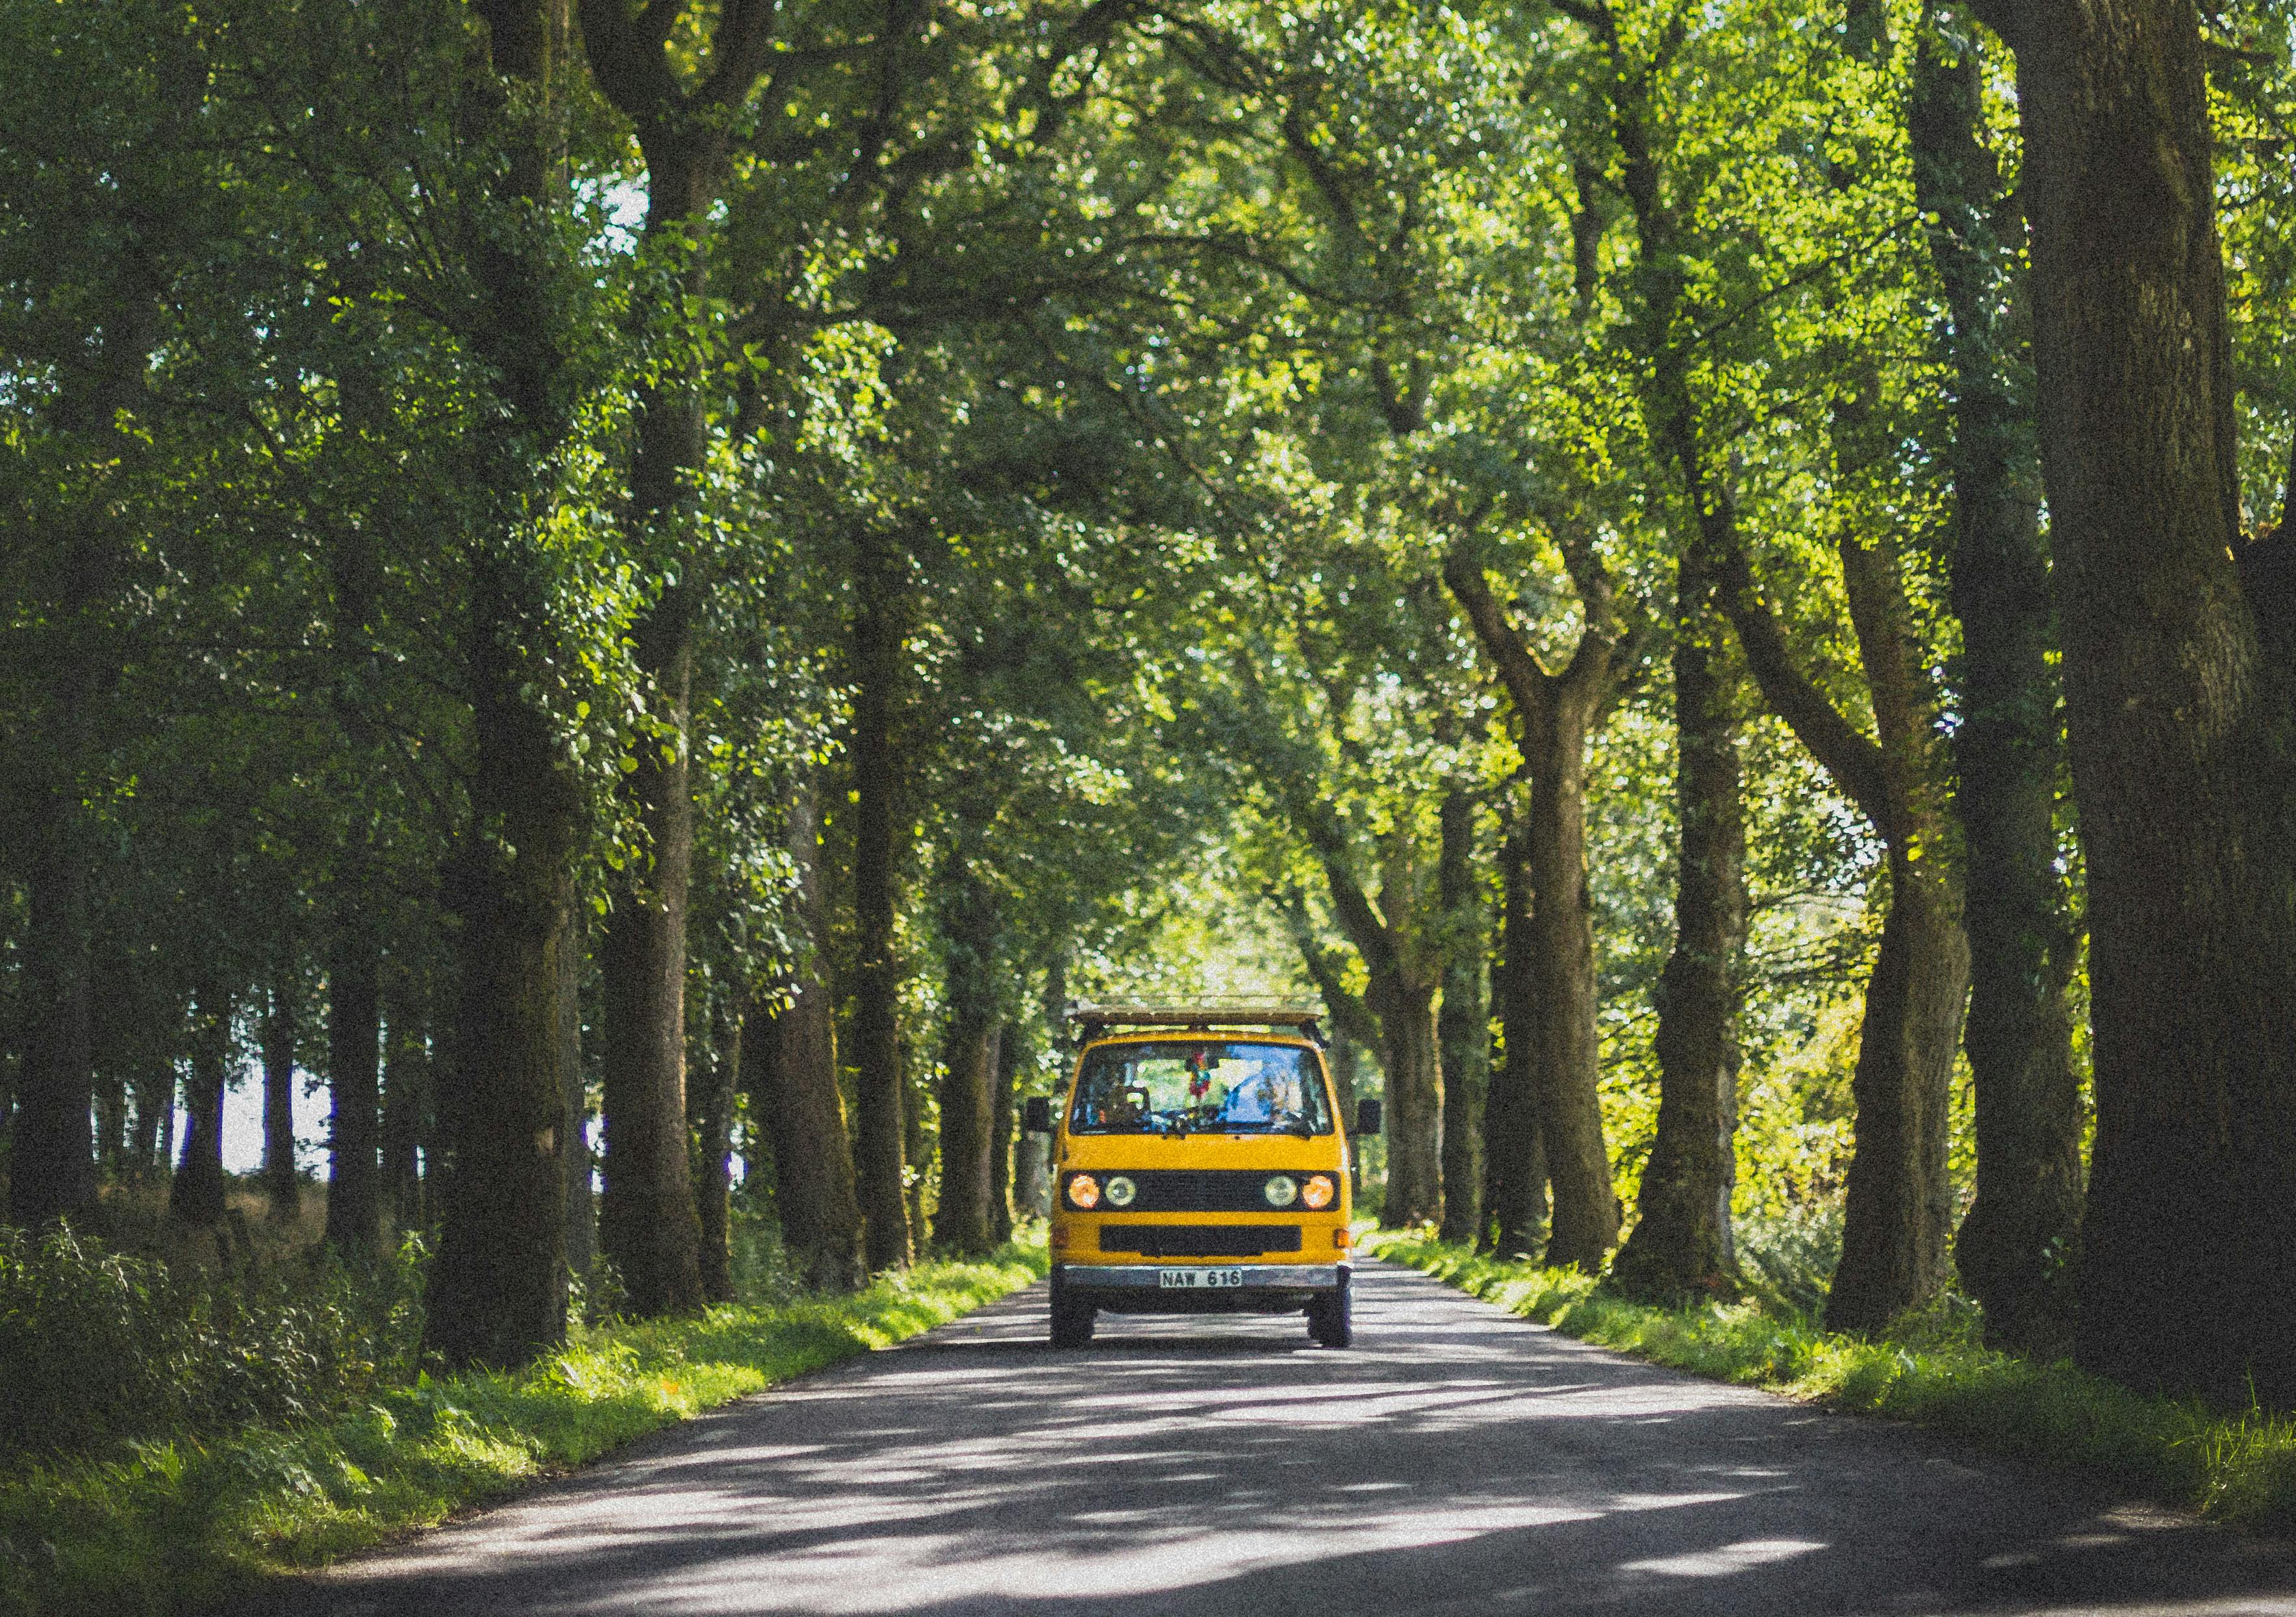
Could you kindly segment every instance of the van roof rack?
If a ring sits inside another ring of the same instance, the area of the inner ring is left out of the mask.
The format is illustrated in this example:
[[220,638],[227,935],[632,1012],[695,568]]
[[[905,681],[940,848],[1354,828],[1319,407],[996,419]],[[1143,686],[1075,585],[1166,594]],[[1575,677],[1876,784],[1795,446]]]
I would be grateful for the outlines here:
[[1278,1004],[1261,999],[1206,997],[1185,1001],[1133,1003],[1081,1003],[1068,1006],[1064,1019],[1077,1027],[1078,1039],[1088,1040],[1110,1027],[1166,1028],[1195,1031],[1221,1028],[1258,1027],[1297,1029],[1319,1045],[1324,1043],[1318,1024],[1324,1014],[1321,1006]]

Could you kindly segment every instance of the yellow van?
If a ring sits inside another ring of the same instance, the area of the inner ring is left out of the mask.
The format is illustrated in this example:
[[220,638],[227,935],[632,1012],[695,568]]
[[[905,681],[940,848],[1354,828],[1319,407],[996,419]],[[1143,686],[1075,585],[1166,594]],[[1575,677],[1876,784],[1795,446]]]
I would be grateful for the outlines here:
[[[1061,1349],[1088,1343],[1097,1313],[1304,1312],[1313,1341],[1337,1349],[1351,1344],[1349,1146],[1311,1009],[1175,1005],[1079,1005],[1068,1014],[1078,1030],[1078,1063],[1057,1116],[1043,1096],[1028,1103],[1026,1127],[1053,1136],[1051,1342]],[[1380,1103],[1367,1099],[1358,1110],[1357,1132],[1378,1132]]]

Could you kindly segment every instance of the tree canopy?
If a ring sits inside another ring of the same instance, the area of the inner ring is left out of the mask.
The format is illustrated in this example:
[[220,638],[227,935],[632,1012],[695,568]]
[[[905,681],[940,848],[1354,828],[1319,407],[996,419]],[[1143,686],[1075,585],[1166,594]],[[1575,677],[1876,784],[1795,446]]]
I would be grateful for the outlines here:
[[102,1224],[126,1188],[167,1178],[176,1219],[221,1220],[225,1096],[259,1055],[275,1199],[299,1194],[286,1099],[300,1064],[329,1088],[327,1244],[352,1262],[430,1230],[429,1347],[452,1362],[515,1363],[563,1336],[570,1282],[609,1273],[631,1312],[679,1313],[726,1294],[735,1220],[766,1218],[816,1285],[1003,1240],[1043,1184],[1018,1103],[1062,1082],[1062,1005],[1089,995],[1242,990],[1320,997],[1341,1088],[1388,1102],[1365,1189],[1384,1217],[1670,1297],[1729,1293],[1778,1229],[1836,1231],[1828,1322],[1867,1333],[1958,1286],[2002,1345],[2079,1357],[2136,1385],[2296,1404],[2296,1057],[2288,1053],[2296,570],[2281,529],[2296,485],[2291,21],[2274,0],[2210,12],[2152,0],[2103,16],[2053,0],[1448,1],[851,0],[121,0],[98,8],[0,0],[1,714],[16,754],[0,791],[0,1158],[10,1222]]

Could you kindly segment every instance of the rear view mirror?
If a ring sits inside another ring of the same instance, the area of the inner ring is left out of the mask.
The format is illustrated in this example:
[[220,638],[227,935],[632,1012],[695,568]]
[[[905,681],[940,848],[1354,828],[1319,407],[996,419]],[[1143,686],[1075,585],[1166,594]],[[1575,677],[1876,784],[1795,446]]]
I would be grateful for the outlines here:
[[1049,1135],[1054,1130],[1050,1100],[1044,1096],[1032,1096],[1025,1099],[1023,1113],[1023,1129],[1025,1133]]
[[1359,1102],[1355,1132],[1361,1137],[1375,1137],[1382,1132],[1383,1113],[1382,1102],[1376,1098],[1367,1098]]

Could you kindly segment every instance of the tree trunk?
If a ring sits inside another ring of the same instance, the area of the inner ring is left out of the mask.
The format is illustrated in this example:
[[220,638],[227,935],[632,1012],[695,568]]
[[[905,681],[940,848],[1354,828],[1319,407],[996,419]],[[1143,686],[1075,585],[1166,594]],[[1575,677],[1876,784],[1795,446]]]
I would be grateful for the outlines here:
[[1445,581],[1464,609],[1481,648],[1496,667],[1519,719],[1519,740],[1532,790],[1523,838],[1532,898],[1522,990],[1538,1009],[1529,1090],[1536,1105],[1553,1202],[1546,1263],[1600,1272],[1618,1235],[1621,1214],[1602,1126],[1598,994],[1586,853],[1585,795],[1588,736],[1640,654],[1638,638],[1623,633],[1615,611],[1615,587],[1588,532],[1567,521],[1548,523],[1581,602],[1586,620],[1569,662],[1559,673],[1547,670],[1516,632],[1491,590],[1466,534],[1444,562]]
[[1575,703],[1556,702],[1551,723],[1526,724],[1525,750],[1533,780],[1529,838],[1533,897],[1530,992],[1538,1006],[1538,1042],[1532,1086],[1554,1200],[1546,1265],[1600,1272],[1617,1240],[1621,1214],[1603,1132],[1601,1111],[1597,987],[1585,843],[1586,713]]
[[2058,864],[2054,803],[2061,767],[2048,549],[2040,529],[2038,447],[2030,400],[2012,376],[2018,343],[2007,312],[2026,296],[2013,251],[1994,229],[2002,188],[1995,159],[1982,143],[1982,56],[1975,39],[1950,47],[1933,20],[1921,35],[1911,114],[1916,193],[1948,315],[1945,344],[1956,381],[1951,456],[1956,500],[1951,600],[1963,626],[1962,721],[1955,737],[1959,784],[1956,803],[1964,834],[1972,989],[1964,1040],[1976,1088],[1977,1193],[1954,1248],[1961,1281],[1984,1306],[1987,1340],[1998,1347],[2055,1353],[2071,1339],[2070,1257],[2081,1215],[2083,1118],[2066,992],[2079,947]]
[[1726,1293],[1737,1277],[1729,1203],[1735,1179],[1734,1136],[1741,1051],[1736,1034],[1748,923],[1743,870],[1746,851],[1739,754],[1738,679],[1726,641],[1727,630],[1693,550],[1679,563],[1674,672],[1677,745],[1678,858],[1675,944],[1657,989],[1660,1101],[1653,1145],[1641,1182],[1637,1224],[1613,1266],[1614,1277],[1628,1290],[1664,1301]]
[[1439,901],[1444,918],[1443,995],[1438,1021],[1445,1097],[1442,1125],[1443,1240],[1475,1244],[1483,1236],[1482,1114],[1489,1075],[1490,1023],[1486,972],[1488,949],[1482,899],[1474,867],[1475,800],[1456,785],[1447,792],[1439,808]]
[[[21,850],[29,904],[24,949],[25,1048],[16,1088],[16,1113],[9,1164],[11,1221],[24,1227],[81,1215],[94,1207],[97,1186],[93,1145],[92,955],[86,868],[77,789],[61,783],[41,791],[34,805],[36,818]],[[62,773],[63,761],[52,759],[50,767]]]
[[1877,1333],[1899,1313],[1934,1294],[1943,1282],[1951,1206],[1946,1161],[1952,1067],[1967,989],[1966,954],[1951,895],[1893,850],[1889,863],[1890,891],[1879,952],[1866,993],[1859,1052],[1852,1084],[1856,1107],[1856,1148],[1848,1177],[1843,1251],[1824,1310],[1828,1330]]
[[633,631],[636,663],[652,685],[659,738],[641,744],[622,792],[645,829],[650,857],[618,892],[603,945],[604,1195],[599,1233],[603,1252],[618,1267],[632,1311],[646,1317],[696,1309],[707,1292],[693,1171],[686,1140],[685,935],[693,837],[689,737],[696,620],[704,600],[703,554],[686,534],[708,437],[701,357],[708,338],[693,325],[709,294],[707,243],[726,167],[729,116],[745,103],[773,26],[770,14],[729,7],[717,19],[707,50],[731,102],[715,104],[716,76],[697,100],[664,61],[665,41],[650,27],[634,27],[616,0],[583,5],[584,39],[595,85],[635,125],[649,181],[640,257],[652,271],[646,323],[662,368],[639,389],[627,529],[667,584]]
[[205,1228],[221,1224],[225,1219],[226,1183],[222,1162],[220,1131],[231,1051],[231,997],[228,991],[211,982],[201,987],[191,1022],[189,1075],[185,1091],[187,1118],[180,1162],[170,1189],[168,1213],[176,1219]]
[[[1358,1109],[1358,1091],[1362,1048],[1344,1028],[1333,1028],[1325,1055],[1345,1127],[1352,1137]],[[1349,1165],[1352,1196],[1360,1199],[1363,1184],[1363,1143],[1351,1139]]]
[[371,1262],[381,1248],[380,951],[371,918],[346,896],[339,898],[340,910],[329,959],[328,1071],[332,1104],[330,1129],[331,1170],[326,1204],[325,1244],[353,1262]]
[[570,1276],[588,1285],[597,1245],[597,1211],[594,1185],[596,1160],[590,1143],[587,1081],[582,1039],[581,986],[586,956],[586,931],[579,904],[570,907],[557,956],[559,973],[559,1087],[563,1104],[562,1127],[566,1262]]
[[1868,985],[1853,1092],[1857,1107],[1857,1143],[1847,1178],[1843,1255],[1829,1293],[1825,1320],[1830,1329],[1873,1333],[1944,1285],[1952,1208],[1947,1159],[1952,1075],[1969,992],[1969,954],[1961,920],[1962,886],[1949,851],[1935,724],[1898,563],[1892,553],[1845,538],[1839,546],[1847,599],[1874,715],[1881,791],[1869,808],[1889,850],[1889,908],[1873,979]]
[[[1441,1177],[1443,1085],[1436,1011],[1440,966],[1418,957],[1410,935],[1378,912],[1349,866],[1346,833],[1322,804],[1302,802],[1294,810],[1324,868],[1334,917],[1366,967],[1366,988],[1360,1005],[1380,1050],[1386,1093],[1387,1177],[1381,1221],[1385,1227],[1402,1228],[1441,1221],[1443,1197]],[[1321,988],[1336,1022],[1354,1020],[1356,1008],[1337,979],[1335,965],[1311,935],[1301,900],[1292,898],[1292,924],[1306,965]]]
[[647,831],[651,858],[619,888],[602,943],[603,1194],[599,1233],[603,1252],[617,1268],[630,1311],[642,1317],[691,1311],[704,1301],[700,1226],[686,1137],[685,934],[692,859],[693,808],[687,771],[686,735],[693,652],[690,611],[682,588],[668,591],[637,631],[640,661],[662,693],[667,735],[638,746],[638,768],[625,777],[625,789]]
[[1485,1129],[1491,1252],[1502,1259],[1529,1258],[1538,1252],[1549,1224],[1546,1161],[1534,1079],[1535,1055],[1540,1045],[1534,923],[1535,903],[1527,818],[1512,826],[1501,848],[1503,893],[1501,945],[1493,981],[1501,1030],[1501,1058],[1492,1074],[1488,1093]]
[[521,691],[523,663],[515,648],[529,629],[540,637],[547,610],[537,577],[481,580],[470,656],[478,677],[472,825],[462,851],[455,906],[461,919],[460,1005],[447,1071],[436,1093],[443,1182],[427,1188],[440,1216],[440,1244],[430,1285],[425,1342],[452,1362],[514,1366],[562,1342],[565,1326],[564,1198],[562,1153],[564,950],[581,799],[578,784],[562,767],[553,725]]
[[1383,985],[1374,997],[1382,1037],[1382,1050],[1387,1096],[1388,1177],[1382,1220],[1384,1228],[1407,1228],[1440,1221],[1442,1216],[1441,1142],[1443,1083],[1433,989],[1406,977]]
[[105,1173],[119,1176],[125,1160],[127,1105],[127,1088],[125,1069],[99,1059],[95,1067],[93,1089],[94,1151],[100,1178]]
[[[557,381],[565,357],[551,304],[553,234],[496,219],[478,226],[477,279],[484,307],[477,338],[496,374],[500,406],[480,442],[484,485],[499,493],[490,528],[473,546],[471,601],[462,651],[473,708],[470,806],[448,891],[460,922],[457,1003],[448,1069],[437,1090],[438,1150],[425,1153],[427,1187],[439,1213],[439,1240],[426,1296],[425,1347],[454,1364],[517,1365],[564,1341],[566,1308],[562,1203],[560,964],[584,801],[528,661],[555,655],[555,578],[531,535],[537,507],[547,510],[549,486],[536,483],[568,431]],[[563,201],[558,124],[552,112],[569,30],[565,0],[481,0],[488,53],[470,78],[470,108],[511,155],[498,193],[472,205],[513,214],[555,214]]]
[[1013,1228],[1013,1138],[1016,1124],[1016,1096],[1020,1075],[1026,1063],[1027,1044],[1020,1022],[1007,1022],[996,1030],[997,1055],[992,1099],[990,1135],[990,1244],[999,1247],[1012,1239]]
[[924,1123],[929,1103],[937,1100],[906,1036],[897,1047],[896,1057],[904,1088],[904,1161],[911,1166],[907,1175],[906,1216],[915,1241],[927,1239],[937,1202],[938,1179],[938,1138],[929,1139]]
[[947,958],[945,1000],[947,1017],[940,1094],[940,1188],[933,1244],[943,1252],[969,1254],[985,1252],[994,1245],[991,1231],[993,1088],[998,1062],[996,957],[998,923],[995,894],[970,866],[961,829],[946,874],[943,925]]
[[302,1182],[296,1161],[297,1145],[293,1114],[298,1036],[297,992],[291,972],[283,969],[275,973],[261,1028],[264,1142],[263,1178],[270,1202],[269,1216],[274,1222],[292,1223],[299,1216]]
[[385,1012],[385,1049],[381,1145],[382,1190],[394,1226],[401,1232],[420,1227],[425,1221],[420,1172],[420,1153],[426,1114],[430,1104],[428,1014],[421,990],[401,973],[394,973]]
[[177,1077],[173,1063],[158,1059],[140,1067],[131,1085],[135,1109],[130,1141],[134,1171],[139,1178],[155,1178],[165,1171],[171,1153],[171,1142],[162,1145],[162,1127],[171,1122]]
[[175,1159],[177,1133],[176,1095],[180,1080],[171,1063],[164,1086],[154,1085],[154,1094],[161,1103],[157,1115],[158,1131],[157,1163],[172,1176],[171,1165]]
[[703,1301],[712,1304],[733,1301],[731,1178],[732,1130],[744,1028],[742,1006],[728,1004],[719,1010],[711,1058],[692,1120],[694,1136],[693,1192],[700,1224],[699,1260]]
[[2039,425],[2061,614],[2070,746],[2087,879],[2096,1128],[2081,1256],[2077,1359],[2130,1384],[2278,1408],[2296,1404],[2296,1044],[2289,1040],[2284,1007],[2296,1004],[2296,956],[2287,945],[2296,890],[2291,633],[2296,605],[2273,589],[2267,556],[2234,557],[2241,542],[2234,408],[2202,46],[2190,0],[2140,0],[2112,9],[2005,0],[1980,8],[2015,50],[2025,159],[2019,188],[2030,224]]
[[865,531],[856,575],[857,603],[853,629],[852,774],[856,795],[853,881],[857,937],[853,1027],[858,1071],[856,1168],[865,1224],[867,1268],[873,1272],[906,1267],[914,1256],[905,1178],[905,1104],[898,1014],[900,975],[896,921],[898,880],[903,854],[899,747],[895,732],[905,636],[899,558],[883,536]]
[[852,1291],[865,1279],[855,1167],[839,1079],[833,1008],[824,961],[827,920],[820,877],[821,850],[812,783],[807,780],[791,797],[789,843],[798,874],[797,907],[807,933],[787,1006],[774,1014],[754,1005],[748,1020],[766,1032],[744,1045],[753,1117],[770,1142],[775,1173],[775,1204],[789,1259],[808,1286],[826,1291]]
[[693,652],[690,609],[680,587],[668,592],[638,629],[639,661],[663,694],[666,736],[639,744],[637,769],[625,777],[625,789],[647,832],[651,858],[619,888],[602,941],[603,1194],[599,1233],[603,1252],[616,1266],[631,1313],[644,1317],[690,1311],[704,1301],[701,1230],[686,1136],[685,1011],[685,929],[693,841],[693,806],[688,778],[686,737]]

